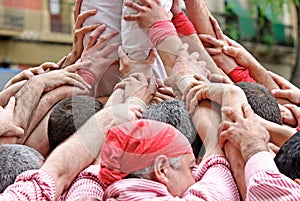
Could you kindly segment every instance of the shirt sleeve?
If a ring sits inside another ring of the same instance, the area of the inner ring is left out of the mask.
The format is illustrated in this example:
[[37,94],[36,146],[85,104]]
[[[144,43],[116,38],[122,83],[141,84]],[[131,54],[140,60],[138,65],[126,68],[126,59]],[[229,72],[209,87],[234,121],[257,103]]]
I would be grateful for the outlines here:
[[262,200],[266,201],[296,200],[300,200],[300,185],[299,185],[289,178],[280,173],[274,161],[269,152],[259,152],[251,157],[246,164],[245,171],[245,176],[246,180],[247,190],[246,201],[253,201]]
[[18,176],[13,184],[6,188],[6,189],[0,196],[0,200],[6,201],[11,200],[34,201],[34,200],[41,201],[51,200],[55,200],[56,189],[54,179],[47,173],[43,171],[39,170],[30,170],[23,173]]
[[103,194],[104,193],[103,188],[104,190],[103,185],[100,181],[97,176],[100,170],[100,165],[91,165],[80,173],[75,179],[72,183],[70,187],[59,199],[59,200],[63,200],[74,201],[81,198],[93,198],[98,200],[102,200]]
[[240,66],[238,66],[232,70],[228,75],[231,80],[235,83],[240,82],[256,82],[250,75],[249,70],[245,68]]
[[239,193],[232,175],[230,171],[230,166],[228,161],[223,156],[219,155],[213,155],[203,160],[194,173],[195,174],[195,178],[197,182],[193,185],[185,192],[184,197],[187,200],[194,200],[194,198],[201,198],[204,200],[225,200],[236,201],[234,200],[240,201]]

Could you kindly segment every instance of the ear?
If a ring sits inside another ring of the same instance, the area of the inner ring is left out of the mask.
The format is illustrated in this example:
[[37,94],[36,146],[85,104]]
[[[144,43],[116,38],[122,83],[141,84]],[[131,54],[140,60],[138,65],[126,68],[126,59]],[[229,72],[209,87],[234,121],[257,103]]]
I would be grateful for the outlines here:
[[165,185],[168,183],[168,173],[170,165],[168,159],[165,155],[160,155],[155,159],[153,167],[154,167],[154,173],[153,171],[154,180]]
[[296,179],[294,180],[299,186],[300,184],[300,179]]

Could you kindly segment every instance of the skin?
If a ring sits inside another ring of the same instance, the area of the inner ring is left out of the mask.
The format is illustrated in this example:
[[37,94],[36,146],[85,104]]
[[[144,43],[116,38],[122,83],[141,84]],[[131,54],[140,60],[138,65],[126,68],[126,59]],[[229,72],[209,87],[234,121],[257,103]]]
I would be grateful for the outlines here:
[[152,180],[157,181],[163,184],[167,187],[168,190],[172,195],[182,197],[182,195],[189,187],[195,183],[195,180],[192,171],[195,166],[195,160],[194,156],[191,152],[190,154],[186,154],[182,156],[181,161],[181,166],[179,169],[175,169],[171,167],[166,156],[162,155],[157,157],[155,160],[154,167],[154,175],[152,179]]

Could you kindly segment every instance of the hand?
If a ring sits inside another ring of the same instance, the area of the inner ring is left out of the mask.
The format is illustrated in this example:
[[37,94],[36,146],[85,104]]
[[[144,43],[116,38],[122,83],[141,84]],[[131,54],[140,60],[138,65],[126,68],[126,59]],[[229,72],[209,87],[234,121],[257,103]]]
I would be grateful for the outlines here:
[[172,87],[173,90],[177,97],[181,97],[182,94],[178,88],[177,83],[180,79],[182,77],[186,75],[193,75],[198,74],[201,76],[202,80],[207,81],[207,76],[211,73],[205,68],[207,64],[203,61],[199,61],[199,54],[197,53],[190,54],[187,52],[188,46],[187,44],[183,44],[180,48],[178,52],[178,57],[176,60],[176,62],[172,71],[168,78],[165,81],[165,85],[171,87]]
[[69,85],[78,87],[82,89],[91,89],[91,86],[89,85],[77,74],[75,72],[81,68],[87,68],[90,64],[91,66],[91,62],[81,62],[83,63],[74,64],[65,68],[60,70],[50,71],[50,72],[35,76],[34,77],[30,79],[30,81],[35,82],[40,85],[43,86],[44,92],[46,92],[63,85]]
[[253,66],[261,66],[258,61],[254,58],[252,54],[245,49],[245,48],[235,41],[227,37],[226,36],[226,40],[228,44],[222,47],[222,52],[227,55],[233,58],[239,66],[242,66],[246,68],[249,68]]
[[128,0],[124,1],[124,5],[138,12],[137,14],[128,14],[124,16],[124,20],[129,21],[136,21],[140,28],[144,28],[146,29],[151,28],[154,23],[159,20],[169,20],[170,18],[169,14],[167,12],[161,4],[159,0],[141,0],[142,5],[140,5],[132,1]]
[[150,52],[148,58],[144,61],[136,61],[129,58],[124,51],[121,45],[118,50],[118,52],[120,59],[120,68],[119,70],[122,76],[125,77],[126,77],[134,73],[144,73],[145,75],[152,76],[152,69],[153,65],[156,60],[157,56],[157,52],[156,49],[153,48]]
[[189,86],[184,93],[183,98],[186,102],[187,109],[189,110],[191,114],[193,114],[200,101],[207,99],[214,101],[221,105],[222,105],[223,99],[227,97],[228,98],[225,94],[234,94],[231,92],[236,91],[240,91],[239,87],[230,84],[212,83],[208,83],[200,81],[193,81]]
[[136,97],[142,100],[146,105],[150,104],[156,89],[155,80],[154,82],[153,78],[147,77],[143,74],[142,73],[138,73],[130,76],[131,77],[126,78],[120,83],[116,85],[115,89],[119,88],[124,89],[124,98],[125,100],[130,97]]
[[226,38],[221,29],[217,21],[212,17],[210,17],[211,22],[213,27],[216,34],[216,39],[212,36],[203,34],[198,36],[203,43],[208,44],[215,48],[207,47],[206,46],[206,51],[210,54],[217,65],[220,68],[227,74],[229,74],[237,65],[237,64],[233,58],[224,54],[221,50],[223,46],[227,45],[227,43]]
[[284,105],[279,105],[280,110],[282,119],[282,122],[288,124],[289,126],[296,127],[299,125],[300,121],[300,109],[296,105],[290,104],[286,104]]
[[271,76],[276,83],[280,88],[281,89],[274,89],[271,91],[272,95],[276,98],[281,98],[286,99],[290,101],[295,104],[300,104],[300,89],[295,86],[294,85],[284,78],[274,73],[269,71],[270,76]]
[[151,104],[154,103],[158,103],[162,102],[166,100],[173,100],[175,99],[175,95],[172,90],[168,89],[163,83],[162,81],[157,78],[156,81],[156,82],[158,86],[157,90],[156,90],[153,98],[151,102]]
[[8,82],[5,86],[4,89],[5,89],[14,84],[23,80],[28,80],[34,76],[37,75],[42,74],[46,72],[48,72],[53,69],[57,69],[60,67],[56,64],[51,62],[46,62],[40,65],[41,66],[31,68],[24,70],[15,76],[10,80]]
[[8,103],[4,109],[1,105],[0,108],[0,136],[3,137],[22,137],[24,134],[24,130],[20,127],[16,126],[13,122],[14,114],[14,112],[16,101],[15,97],[11,97]]
[[117,58],[113,59],[113,58],[110,59],[106,57],[118,48],[119,44],[120,43],[114,43],[107,46],[106,45],[108,41],[118,34],[118,32],[114,31],[110,31],[109,33],[101,35],[104,31],[105,31],[106,27],[105,25],[101,25],[92,32],[89,36],[88,42],[86,46],[83,51],[81,58],[82,61],[89,61],[92,63],[86,68],[89,70],[95,75],[96,79],[99,79],[104,73],[110,65],[116,61],[117,61]]
[[83,41],[85,34],[94,31],[98,26],[99,28],[99,24],[96,24],[82,27],[84,22],[88,17],[95,15],[97,12],[97,10],[89,10],[84,12],[80,14],[81,6],[83,0],[76,0],[76,1],[73,12],[74,23],[73,34],[74,32],[73,40],[72,49],[61,66],[62,66],[63,69],[65,67],[73,64],[80,58],[84,48],[83,45]]
[[180,13],[181,12],[180,1],[178,0],[173,0],[172,9],[171,7],[171,12],[173,16],[174,17]]
[[268,144],[270,136],[267,130],[258,122],[254,113],[249,104],[242,104],[243,116],[239,115],[237,111],[229,107],[223,107],[222,112],[232,121],[223,121],[219,127],[219,131],[220,137],[219,139],[220,147],[223,148],[225,143],[227,140],[240,151],[246,163],[250,157],[259,152],[264,151],[268,151]]
[[228,76],[221,74],[217,74],[213,73],[208,76],[209,81],[213,82],[214,83],[219,83],[230,84],[234,84]]

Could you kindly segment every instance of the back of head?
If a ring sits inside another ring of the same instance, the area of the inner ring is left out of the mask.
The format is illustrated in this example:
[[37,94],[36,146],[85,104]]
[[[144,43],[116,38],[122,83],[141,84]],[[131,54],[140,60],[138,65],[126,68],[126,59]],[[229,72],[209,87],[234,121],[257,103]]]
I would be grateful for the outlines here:
[[167,100],[157,104],[155,104],[149,105],[142,115],[141,119],[147,119],[154,120],[162,122],[169,124],[173,126],[186,136],[192,146],[193,152],[196,158],[198,157],[202,146],[202,142],[193,124],[191,119],[191,115],[189,113],[185,108],[185,105],[183,101],[175,100]]
[[280,109],[276,100],[272,95],[264,86],[257,83],[249,82],[240,82],[235,84],[240,87],[244,92],[247,98],[248,102],[255,113],[261,117],[267,120],[278,124],[282,124]]
[[141,170],[154,164],[155,161],[159,156],[163,155],[170,159],[179,157],[188,154],[192,154],[192,149],[186,137],[180,133],[177,129],[170,125],[161,122],[150,120],[135,120],[137,121],[132,121],[113,127],[107,133],[106,138],[101,150],[101,168],[99,174],[100,181],[107,186],[112,184],[117,181],[121,180],[134,171]]
[[296,131],[298,132],[288,140],[280,149],[276,155],[274,159],[277,166],[280,172],[293,180],[297,178],[299,179],[300,177],[300,131]]
[[48,122],[48,137],[51,151],[57,147],[61,143],[74,133],[93,115],[103,108],[103,105],[96,99],[92,97],[86,96],[74,96],[63,100],[57,103],[54,107],[50,115]]
[[13,184],[17,176],[23,172],[29,170],[35,169],[39,169],[43,163],[44,159],[42,155],[38,152],[32,148],[23,145],[11,144],[4,144],[0,146],[0,193],[2,193],[9,185]]

